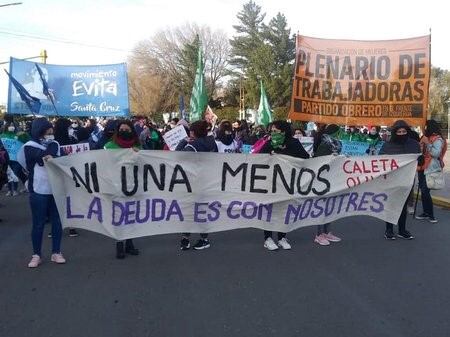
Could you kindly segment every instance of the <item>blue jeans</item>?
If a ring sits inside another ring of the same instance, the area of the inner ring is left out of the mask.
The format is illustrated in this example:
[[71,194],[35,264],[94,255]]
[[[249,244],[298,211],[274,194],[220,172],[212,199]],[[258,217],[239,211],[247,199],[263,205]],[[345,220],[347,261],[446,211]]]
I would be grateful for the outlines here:
[[60,253],[60,249],[62,233],[62,227],[59,215],[53,195],[47,195],[35,193],[30,193],[29,198],[32,216],[32,230],[31,237],[32,235],[33,253],[40,256],[41,256],[42,241],[45,223],[49,219],[52,226],[51,234],[52,232],[52,253]]
[[432,197],[431,198],[430,190],[427,185],[425,175],[423,171],[419,171],[418,174],[419,187],[421,191],[421,197],[423,209],[423,213],[431,217],[434,217],[434,213]]

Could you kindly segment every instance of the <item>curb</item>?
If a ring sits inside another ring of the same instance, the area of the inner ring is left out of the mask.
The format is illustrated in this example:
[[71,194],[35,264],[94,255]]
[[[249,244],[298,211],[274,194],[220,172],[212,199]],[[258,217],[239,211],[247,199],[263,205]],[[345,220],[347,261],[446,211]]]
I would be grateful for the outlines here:
[[[439,206],[441,207],[450,209],[450,199],[442,197],[434,196],[432,196],[433,205],[435,206]],[[419,199],[421,199],[421,195],[419,192]]]

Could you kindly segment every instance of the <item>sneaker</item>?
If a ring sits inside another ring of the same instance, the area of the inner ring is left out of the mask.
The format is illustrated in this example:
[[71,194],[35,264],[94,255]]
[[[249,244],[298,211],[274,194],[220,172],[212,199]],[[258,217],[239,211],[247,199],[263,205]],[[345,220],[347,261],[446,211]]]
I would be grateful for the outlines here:
[[266,239],[264,243],[264,247],[268,249],[269,251],[273,251],[278,249],[278,247],[275,243],[272,238],[271,239],[270,237]]
[[400,232],[397,234],[397,237],[402,238],[408,240],[414,239],[414,238],[411,234],[410,232],[405,230],[406,231]]
[[414,213],[414,207],[412,206],[407,206],[407,210],[408,214],[413,215]]
[[196,250],[201,250],[205,249],[210,248],[210,243],[208,239],[200,239],[194,246],[193,248]]
[[395,240],[396,238],[393,232],[394,231],[386,231],[384,235],[385,239],[391,240]]
[[328,233],[324,233],[322,234],[325,238],[326,239],[330,242],[340,242],[341,240],[342,239],[334,235],[330,232]]
[[52,238],[52,234],[50,231],[47,236],[48,238]]
[[326,238],[324,233],[323,233],[319,235],[316,235],[314,242],[318,243],[318,244],[323,246],[330,245],[330,241]]
[[421,220],[426,220],[430,218],[431,217],[427,214],[425,213],[421,213],[423,214],[417,215],[415,217],[416,219]]
[[30,268],[34,268],[38,267],[41,263],[42,261],[40,257],[41,256],[34,254],[36,255],[32,255],[32,258],[28,264],[29,269]]
[[20,194],[16,191],[15,190],[12,194],[13,198],[15,196],[17,196]]
[[428,219],[430,223],[436,223],[439,221],[434,217],[429,217],[429,219]]
[[71,228],[69,230],[69,237],[78,237],[79,235],[77,231],[75,229]]
[[12,196],[12,192],[10,191],[9,190],[6,194],[6,196]]
[[188,239],[184,237],[183,237],[180,242],[180,249],[183,250],[189,250],[191,246],[190,243],[189,239]]
[[282,238],[282,239],[278,241],[278,246],[285,250],[290,250],[292,248],[290,244],[286,238]]
[[56,263],[59,264],[64,264],[67,262],[61,253],[53,253],[51,256],[51,261]]

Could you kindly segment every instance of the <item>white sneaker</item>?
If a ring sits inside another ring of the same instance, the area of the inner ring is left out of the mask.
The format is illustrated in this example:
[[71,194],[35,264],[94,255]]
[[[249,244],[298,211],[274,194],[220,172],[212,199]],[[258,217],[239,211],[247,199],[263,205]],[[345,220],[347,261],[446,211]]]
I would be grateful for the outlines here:
[[278,246],[285,250],[290,250],[292,248],[290,244],[286,238],[282,238],[282,239],[278,241]]
[[32,255],[32,258],[28,265],[29,268],[34,268],[38,267],[41,263],[42,261],[39,255]]
[[6,194],[6,196],[12,196],[12,192],[10,191],[9,190]]
[[408,206],[407,209],[408,214],[413,215],[414,213],[414,207],[412,206]]
[[17,196],[20,194],[16,191],[15,190],[12,194],[12,196]]
[[272,238],[270,238],[270,237],[266,239],[264,243],[264,247],[271,251],[277,250],[278,248],[278,247],[275,243]]
[[67,262],[61,253],[53,253],[51,256],[51,261],[56,263],[59,264],[64,264]]

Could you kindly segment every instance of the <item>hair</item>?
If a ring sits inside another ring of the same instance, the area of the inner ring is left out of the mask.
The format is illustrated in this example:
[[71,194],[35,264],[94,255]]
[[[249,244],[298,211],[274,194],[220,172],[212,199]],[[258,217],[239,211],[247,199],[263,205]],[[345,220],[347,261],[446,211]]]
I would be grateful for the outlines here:
[[227,131],[231,133],[233,130],[231,122],[227,120],[223,120],[219,125],[219,127],[217,133],[217,138],[220,139],[224,137],[225,136],[225,132],[227,132]]
[[68,129],[71,125],[71,121],[69,119],[65,118],[58,118],[54,124],[54,132],[55,140],[62,145],[66,145],[70,144],[70,139],[68,131]]
[[195,122],[190,125],[190,132],[191,130],[194,134],[194,137],[197,138],[202,138],[207,136],[208,132],[208,123],[204,120],[200,120]]
[[273,126],[282,131],[285,135],[285,142],[291,138],[293,137],[292,129],[290,124],[288,122],[281,120],[277,120],[273,122],[272,125]]
[[434,134],[438,135],[442,137],[439,124],[434,120],[427,120],[426,123],[426,128],[425,133],[424,131],[425,136],[429,137],[433,135]]
[[301,128],[295,128],[293,134],[294,132],[294,135],[297,130],[301,132],[302,136],[305,136],[306,135],[303,129]]
[[129,126],[131,130],[132,134],[136,144],[139,144],[139,139],[136,131],[133,124],[130,120],[128,120],[122,119],[124,120],[119,120],[117,121],[115,130],[112,138],[114,142],[116,142],[120,128],[121,125],[125,124]]

